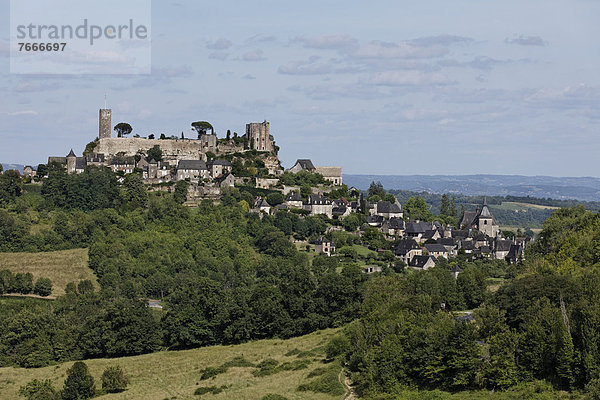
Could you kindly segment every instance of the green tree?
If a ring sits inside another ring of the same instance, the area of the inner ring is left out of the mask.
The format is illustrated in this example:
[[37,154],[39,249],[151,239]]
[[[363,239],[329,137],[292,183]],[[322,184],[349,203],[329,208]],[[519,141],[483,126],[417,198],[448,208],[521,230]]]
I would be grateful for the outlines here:
[[148,198],[146,187],[143,182],[141,176],[138,174],[126,174],[123,184],[124,188],[124,199],[128,209],[145,208],[147,204]]
[[446,216],[453,215],[451,212],[451,206],[450,201],[447,195],[443,194],[441,199],[440,214],[441,215]]
[[42,381],[35,379],[26,384],[25,386],[20,387],[19,394],[24,397],[28,400],[56,400],[60,399],[59,393],[53,388],[52,383],[49,379]]
[[33,275],[30,273],[16,273],[15,276],[13,290],[18,293],[25,294],[30,294],[33,290]]
[[47,164],[38,164],[36,171],[37,175],[37,177],[41,179],[41,178],[45,177],[48,173],[48,168]]
[[120,366],[108,366],[104,371],[101,378],[102,384],[102,389],[109,393],[116,393],[124,391],[129,383],[129,379],[124,373]]
[[280,204],[284,202],[284,197],[282,193],[278,192],[274,192],[267,195],[266,199],[268,203],[272,206],[275,206]]
[[383,198],[384,197],[386,193],[381,182],[373,182],[372,181],[368,190],[368,198],[370,201],[373,196],[379,196],[379,198]]
[[209,122],[205,121],[197,121],[191,123],[192,129],[196,131],[198,134],[198,138],[202,135],[208,133],[206,132],[210,130],[211,134],[214,134],[214,129],[212,125]]
[[62,400],[80,400],[92,398],[95,394],[95,388],[94,379],[89,372],[87,365],[83,362],[79,361],[74,363],[72,367],[67,370],[67,376],[62,393]]
[[156,145],[147,151],[147,156],[148,160],[153,160],[157,161],[157,162],[162,160],[163,153],[159,145]]
[[0,203],[7,203],[14,200],[14,199],[22,194],[22,180],[19,173],[14,170],[9,170],[0,175]]
[[36,281],[33,292],[38,295],[43,296],[48,296],[51,294],[52,290],[52,282],[49,278],[43,277],[41,277]]
[[410,220],[420,220],[429,221],[433,219],[433,216],[430,211],[428,205],[424,199],[420,197],[410,197],[404,206],[404,211]]
[[178,204],[182,204],[187,200],[187,196],[189,187],[189,182],[180,180],[176,183],[175,188],[174,195],[174,199]]
[[92,283],[89,279],[87,279],[79,282],[77,286],[77,290],[79,294],[84,294],[93,293],[94,291],[94,287]]
[[116,131],[118,137],[124,137],[128,135],[132,132],[133,129],[129,123],[121,122],[114,126],[114,131]]

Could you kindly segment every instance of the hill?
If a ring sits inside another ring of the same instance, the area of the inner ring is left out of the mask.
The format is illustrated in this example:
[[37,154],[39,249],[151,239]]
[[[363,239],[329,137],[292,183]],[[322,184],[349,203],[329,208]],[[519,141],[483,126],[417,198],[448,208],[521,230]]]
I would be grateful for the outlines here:
[[432,193],[461,193],[467,195],[510,196],[528,196],[540,198],[565,199],[574,199],[586,201],[600,201],[600,178],[588,177],[561,177],[506,175],[344,175],[344,181],[349,187],[354,186],[360,189],[367,190],[371,181],[380,181],[386,189],[407,190],[419,192],[424,191]]
[[18,171],[22,174],[23,173],[24,165],[18,164],[14,164],[0,163],[5,171],[13,169]]
[[[143,399],[147,400],[180,399],[236,399],[261,400],[268,394],[276,394],[288,399],[326,400],[343,398],[344,388],[337,378],[342,367],[336,362],[323,364],[324,346],[338,330],[328,329],[304,336],[286,340],[275,339],[256,341],[234,346],[216,346],[184,351],[166,351],[138,356],[112,359],[94,359],[85,361],[94,377],[98,388],[103,370],[110,365],[120,365],[132,381],[124,393],[101,395],[98,399]],[[11,368],[0,368],[0,391],[4,398],[17,399],[19,387],[34,379],[51,379],[55,388],[62,388],[67,369],[74,363],[70,362],[53,366],[33,369]],[[297,390],[300,385],[312,382],[326,377],[332,385],[331,394]],[[219,394],[193,395],[197,388],[213,387],[223,389]],[[216,371],[205,368],[217,368],[226,364],[232,365],[224,372],[203,380],[202,375],[211,375]],[[267,368],[266,359],[277,366]],[[256,367],[262,362],[265,368]]]
[[94,273],[88,266],[88,249],[74,249],[69,250],[33,253],[0,253],[0,270],[7,269],[14,273],[25,273],[29,272],[33,274],[35,280],[40,277],[46,277],[52,279],[53,287],[52,295],[56,296],[64,294],[66,285],[70,282],[89,279],[98,287]]

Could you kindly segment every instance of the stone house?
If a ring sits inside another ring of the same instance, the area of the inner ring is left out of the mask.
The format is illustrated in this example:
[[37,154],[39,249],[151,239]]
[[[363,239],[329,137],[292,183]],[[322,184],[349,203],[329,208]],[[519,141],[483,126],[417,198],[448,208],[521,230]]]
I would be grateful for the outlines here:
[[310,211],[310,215],[315,215],[322,214],[326,215],[331,219],[333,215],[333,206],[332,201],[327,198],[321,194],[310,194],[307,200],[304,204],[304,209]]
[[394,238],[403,236],[405,228],[405,222],[400,218],[393,217],[388,220],[383,221],[381,225],[380,231],[389,238],[393,239]]
[[316,166],[314,172],[323,175],[324,179],[332,183],[336,186],[342,186],[343,180],[342,167],[320,166]]
[[235,181],[234,175],[228,172],[216,178],[215,181],[222,189],[225,188],[229,188],[234,187]]
[[436,257],[437,258],[443,257],[447,259],[448,257],[448,252],[445,246],[444,246],[440,244],[425,244],[424,247],[430,255],[432,255]]
[[24,167],[24,169],[23,176],[32,178],[32,177],[36,176],[36,170],[31,166],[28,165]]
[[188,179],[192,182],[198,182],[205,179],[209,179],[210,175],[209,170],[205,161],[201,160],[180,160],[177,165],[176,180],[184,180]]
[[493,255],[495,259],[497,259],[504,260],[508,255],[510,251],[513,244],[514,243],[510,240],[497,239],[494,244],[494,250]]
[[315,252],[318,253],[324,253],[328,255],[328,256],[332,256],[330,255],[335,252],[335,244],[330,240],[324,237],[319,237],[315,242]]
[[395,256],[407,264],[411,261],[413,257],[418,255],[422,255],[422,249],[414,239],[403,239],[398,245],[395,250]]
[[293,173],[297,173],[304,170],[307,171],[311,172],[315,172],[315,167],[310,159],[297,159],[296,163],[290,168],[286,171]]
[[369,266],[365,266],[362,268],[362,272],[366,274],[371,274],[375,273],[382,272],[382,267],[380,266],[373,265]]
[[408,264],[412,268],[426,270],[435,267],[437,260],[435,256],[429,255],[415,255]]
[[111,158],[110,165],[111,169],[115,172],[122,172],[126,174],[133,173],[136,166],[135,159],[133,156],[116,156]]
[[337,218],[342,218],[348,216],[352,211],[350,205],[350,204],[346,199],[342,198],[338,199],[333,201],[333,207],[332,211],[333,215],[339,217]]
[[215,178],[225,173],[231,172],[232,168],[232,164],[226,160],[212,160],[208,162],[207,161],[206,165],[208,169],[209,173],[212,178]]
[[402,218],[403,214],[400,203],[396,199],[396,203],[392,203],[388,201],[380,201],[375,204],[369,211],[372,215],[378,215],[382,216],[387,219],[394,218]]
[[295,191],[293,191],[288,193],[286,197],[284,202],[288,207],[293,208],[302,208],[303,204],[301,194]]
[[254,206],[253,208],[259,212],[263,212],[269,215],[271,211],[271,207],[265,199],[261,197],[257,197],[255,201]]

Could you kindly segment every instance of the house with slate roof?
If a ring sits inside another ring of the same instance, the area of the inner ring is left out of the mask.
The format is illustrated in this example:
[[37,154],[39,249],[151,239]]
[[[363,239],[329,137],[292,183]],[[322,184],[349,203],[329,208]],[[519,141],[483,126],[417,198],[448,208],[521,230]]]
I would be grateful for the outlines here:
[[414,239],[403,239],[398,245],[395,250],[395,256],[399,258],[408,265],[410,261],[414,256],[423,254],[422,249]]
[[435,256],[429,255],[415,255],[408,264],[411,267],[424,270],[435,267],[437,260]]
[[304,210],[310,211],[310,215],[326,214],[331,219],[333,215],[333,204],[331,200],[321,194],[310,194],[307,200],[304,204]]

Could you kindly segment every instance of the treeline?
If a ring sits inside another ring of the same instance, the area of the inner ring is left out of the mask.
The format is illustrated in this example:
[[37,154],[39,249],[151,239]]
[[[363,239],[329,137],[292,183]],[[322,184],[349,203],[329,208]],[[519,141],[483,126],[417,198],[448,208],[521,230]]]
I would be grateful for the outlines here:
[[52,291],[52,281],[46,277],[40,277],[34,282],[33,275],[30,273],[19,273],[13,274],[9,269],[0,270],[0,294],[18,293],[19,294],[35,294],[41,296],[49,296]]
[[[477,291],[470,304],[462,304],[475,310],[472,315],[452,312],[455,292],[446,288],[457,286],[469,267],[454,280],[447,266],[442,266],[406,277],[395,275],[377,278],[367,283],[359,320],[349,325],[339,342],[338,351],[348,366],[358,391],[368,398],[391,398],[407,389],[457,391],[482,389],[505,390],[524,382],[545,381],[557,390],[584,390],[598,394],[600,378],[600,215],[581,207],[556,211],[545,224],[537,243],[528,250],[525,264],[513,267],[507,277],[514,276],[495,293]],[[467,287],[477,287],[470,282]]]

